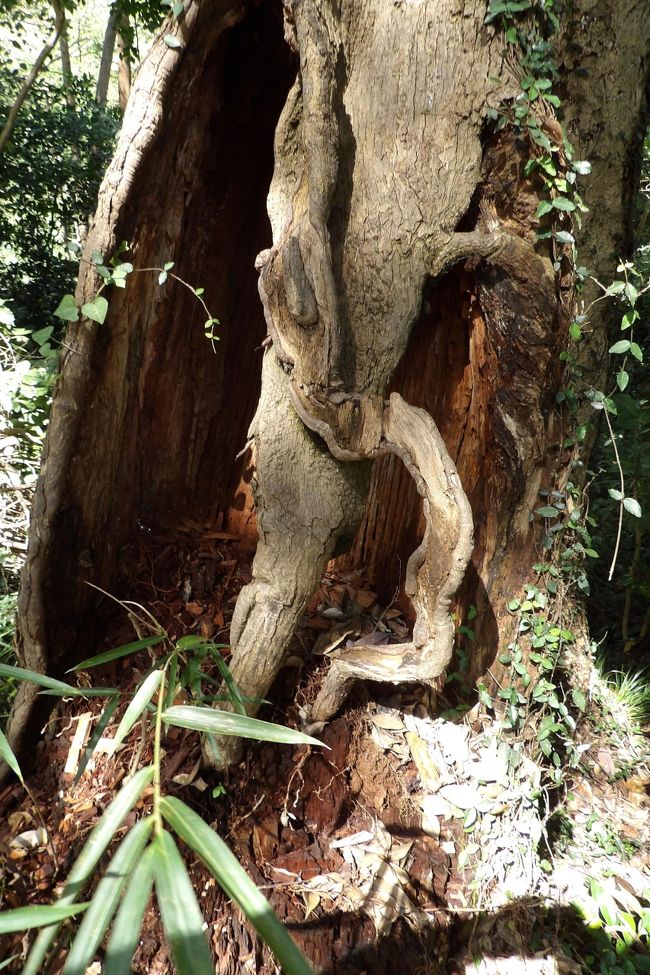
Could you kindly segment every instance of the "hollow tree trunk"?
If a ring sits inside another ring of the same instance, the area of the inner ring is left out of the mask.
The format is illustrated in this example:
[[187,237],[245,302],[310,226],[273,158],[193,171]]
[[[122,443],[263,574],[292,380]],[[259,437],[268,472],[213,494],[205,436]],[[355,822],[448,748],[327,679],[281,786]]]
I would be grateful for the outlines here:
[[[535,554],[533,513],[540,489],[565,476],[570,459],[562,446],[562,418],[554,400],[573,293],[569,271],[537,237],[540,185],[522,175],[531,147],[506,129],[496,135],[486,124],[486,111],[520,92],[497,31],[484,25],[485,4],[474,0],[287,2],[284,29],[279,5],[230,0],[194,1],[174,30],[182,45],[174,50],[158,38],[134,82],[116,155],[103,184],[76,297],[88,301],[98,285],[89,256],[95,248],[108,257],[124,239],[136,269],[175,260],[180,277],[205,289],[206,304],[220,319],[218,354],[213,355],[203,335],[201,311],[191,294],[169,282],[161,292],[152,273],[133,273],[125,290],[112,294],[106,325],[74,324],[67,335],[38,490],[20,599],[19,651],[22,665],[57,675],[92,649],[98,600],[86,581],[113,591],[120,583],[120,550],[144,527],[183,520],[240,526],[242,461],[234,461],[250,434],[259,536],[251,583],[242,591],[232,623],[233,673],[244,696],[266,696],[298,618],[326,563],[360,524],[350,557],[369,567],[388,596],[400,584],[411,605],[413,637],[388,652],[363,646],[337,656],[312,710],[313,721],[326,721],[340,708],[354,680],[431,682],[445,670],[452,648],[451,601],[478,606],[475,674],[493,662],[507,615],[504,603],[525,581]],[[650,21],[648,3],[579,1],[564,58],[572,68],[581,45],[589,70],[565,79],[567,112],[580,152],[595,164],[586,195],[595,210],[580,234],[587,262],[604,277],[624,242],[634,155],[645,119]],[[28,688],[21,688],[10,727],[16,743],[42,720]],[[593,319],[597,351],[605,346],[605,317]],[[224,764],[237,755],[228,743],[208,761]],[[616,116],[599,109],[616,92]]]
[[[485,107],[516,94],[498,34],[484,26],[481,3],[458,12],[452,0],[433,13],[425,3],[376,10],[371,0],[336,9],[307,3],[288,8],[290,46],[281,37],[280,10],[224,1],[212,7],[193,2],[179,26],[180,50],[156,43],[141,72],[86,246],[108,254],[128,239],[136,266],[153,266],[175,257],[180,275],[206,287],[206,299],[223,320],[218,356],[205,349],[196,302],[180,288],[161,293],[152,274],[133,275],[125,293],[114,293],[106,326],[73,325],[64,349],[21,599],[19,646],[26,666],[60,672],[92,634],[93,601],[84,581],[110,587],[118,570],[117,555],[139,522],[154,524],[179,510],[204,522],[230,510],[240,481],[233,459],[241,448],[258,394],[258,347],[264,328],[254,286],[254,256],[262,250],[260,288],[268,326],[293,409],[333,453],[332,496],[354,481],[348,516],[322,529],[322,563],[358,505],[357,479],[344,469],[380,455],[355,551],[385,585],[402,582],[414,601],[414,640],[389,657],[369,650],[337,665],[325,691],[337,703],[350,676],[429,680],[445,667],[451,647],[447,609],[468,560],[473,523],[475,553],[461,593],[479,608],[480,669],[494,653],[504,599],[521,580],[534,539],[529,514],[558,454],[558,418],[553,406],[569,298],[543,247],[535,243],[537,188],[521,176],[528,146],[506,134],[485,141]],[[618,7],[614,19],[625,61],[612,51],[590,67],[594,91],[615,73],[620,91],[616,121],[623,138],[613,141],[598,133],[592,194],[598,215],[607,187],[629,185],[631,160],[645,108],[646,26],[637,10]],[[278,662],[292,625],[315,577],[301,572],[278,601],[275,645],[256,644],[259,615],[249,611],[268,572],[262,547],[259,573],[236,612],[235,670],[260,671],[265,686],[246,689],[253,697],[265,693],[275,667],[251,665],[250,650]],[[610,224],[593,217],[583,238],[593,255],[611,254],[610,227],[620,236],[627,210],[624,199],[609,202]],[[588,53],[602,48],[608,4],[586,3],[579,36]],[[276,166],[269,198],[270,235],[263,210],[271,170],[272,132],[285,101],[276,134]],[[97,286],[91,263],[83,261],[78,296],[91,297]],[[584,145],[614,118],[599,119],[593,96]],[[408,544],[417,549],[407,570],[390,578],[377,567],[407,563]],[[431,457],[411,442],[418,424],[425,424]],[[302,528],[294,527],[293,546],[310,543],[308,510]],[[13,723],[17,737],[29,711],[22,692]],[[322,718],[334,707],[320,700],[315,714]],[[402,395],[385,400],[389,381]],[[423,504],[427,531],[417,527]]]

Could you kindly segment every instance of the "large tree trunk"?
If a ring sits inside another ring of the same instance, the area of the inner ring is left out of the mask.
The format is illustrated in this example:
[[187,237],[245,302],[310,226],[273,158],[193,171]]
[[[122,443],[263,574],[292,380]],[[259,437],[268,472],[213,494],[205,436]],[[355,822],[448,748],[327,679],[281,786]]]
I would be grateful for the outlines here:
[[[96,249],[108,257],[124,239],[137,269],[175,260],[179,276],[206,289],[204,299],[221,321],[217,356],[204,340],[200,308],[190,293],[170,283],[161,291],[153,274],[133,274],[125,291],[112,293],[106,325],[75,324],[67,336],[38,491],[20,600],[19,650],[23,666],[57,675],[87,653],[97,633],[97,597],[87,582],[112,590],[120,585],[120,551],[143,527],[193,522],[251,531],[241,513],[244,460],[234,461],[249,436],[253,455],[258,542],[252,580],[239,597],[232,624],[233,674],[244,696],[266,696],[299,618],[329,559],[355,540],[347,558],[366,565],[386,596],[401,586],[414,625],[410,640],[388,648],[356,647],[333,661],[312,709],[312,721],[327,722],[342,705],[354,681],[431,683],[446,669],[453,645],[452,601],[478,606],[475,676],[493,663],[508,616],[504,605],[526,580],[534,560],[537,493],[565,476],[570,457],[562,448],[562,420],[555,398],[573,294],[569,264],[555,268],[549,244],[537,242],[539,185],[522,174],[531,146],[506,128],[496,135],[486,122],[486,110],[520,91],[497,31],[484,25],[485,4],[476,0],[290,2],[284,32],[279,4],[208,0],[189,4],[177,31],[181,49],[156,41],[134,84],[117,153],[103,184],[81,271],[77,298],[90,299],[98,284],[89,255]],[[566,68],[584,54],[589,72],[564,79],[572,136],[595,167],[585,195],[594,209],[580,236],[586,260],[604,278],[624,245],[635,154],[646,113],[650,4],[579,1]],[[11,738],[21,741],[42,718],[25,686],[13,711]],[[597,354],[604,348],[606,321],[593,319]],[[210,762],[232,762],[238,751],[228,743]],[[616,112],[610,116],[601,107],[616,95]],[[260,348],[267,328],[270,335],[262,366]]]

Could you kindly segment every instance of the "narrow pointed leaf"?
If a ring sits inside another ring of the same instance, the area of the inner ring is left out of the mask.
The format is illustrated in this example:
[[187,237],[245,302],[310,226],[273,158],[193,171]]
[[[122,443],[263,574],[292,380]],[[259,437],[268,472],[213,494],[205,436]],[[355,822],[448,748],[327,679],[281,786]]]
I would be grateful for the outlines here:
[[204,919],[184,863],[173,838],[169,832],[164,831],[154,840],[154,876],[157,898],[166,935],[170,945],[177,975],[214,975],[214,967],[209,947],[203,930]]
[[40,927],[61,921],[73,915],[84,912],[89,906],[89,902],[70,906],[65,906],[57,904],[51,905],[37,905],[19,908],[0,913],[0,935],[26,930],[36,927]]
[[[109,845],[122,821],[134,805],[147,785],[153,780],[154,766],[147,766],[136,773],[120,791],[107,808],[99,821],[92,831],[85,845],[71,870],[65,887],[57,903],[61,905],[69,905],[73,903],[85,885],[97,863]],[[46,955],[60,928],[60,923],[47,926],[39,933],[27,959],[22,975],[40,975]]]
[[242,715],[246,715],[246,709],[240,692],[233,678],[229,668],[221,655],[218,648],[211,644],[210,648],[212,656],[222,676],[232,700],[233,706],[236,712]]
[[203,861],[228,896],[238,904],[251,923],[272,951],[287,975],[313,975],[313,970],[273,911],[270,905],[224,842],[203,820],[200,816],[175,797],[163,797],[160,808],[165,820],[184,841]]
[[38,673],[18,667],[2,664],[0,664],[0,676],[2,676],[24,681],[30,682],[49,689],[65,691],[67,695],[78,696],[83,692],[81,690],[65,683]]
[[118,688],[92,688],[69,688],[65,686],[61,688],[48,688],[38,693],[44,696],[67,697],[81,697],[85,698],[98,697],[117,697],[121,694]]
[[171,656],[168,673],[167,686],[165,694],[164,707],[168,708],[173,705],[174,698],[177,692],[178,672],[178,654],[174,653]]
[[131,962],[138,945],[143,916],[152,891],[153,881],[153,862],[155,851],[154,846],[149,846],[136,865],[124,894],[113,925],[105,956],[103,969],[104,975],[131,975],[132,969]]
[[75,671],[85,669],[103,664],[157,644],[161,642],[166,638],[166,634],[158,634],[131,643],[114,648],[103,653],[84,660],[68,670],[67,672]]
[[18,777],[21,782],[24,782],[23,776],[17,759],[9,743],[1,729],[0,730],[0,755]]
[[162,670],[158,669],[151,672],[145,679],[137,690],[126,710],[114,737],[111,754],[113,754],[119,745],[127,735],[150,701],[160,684],[163,674]]
[[116,709],[120,699],[119,696],[114,696],[107,703],[86,745],[83,753],[73,782],[73,786],[77,784],[83,774],[90,759],[98,743],[110,721]]
[[166,709],[161,716],[166,723],[203,732],[216,733],[290,744],[308,744],[326,747],[323,742],[293,729],[246,716],[208,708],[185,705],[180,705]]
[[150,835],[154,821],[153,816],[149,816],[136,824],[129,832],[115,853],[93,896],[90,906],[83,919],[68,955],[62,975],[83,975],[93,959],[99,945],[118,907],[122,892],[142,853]]

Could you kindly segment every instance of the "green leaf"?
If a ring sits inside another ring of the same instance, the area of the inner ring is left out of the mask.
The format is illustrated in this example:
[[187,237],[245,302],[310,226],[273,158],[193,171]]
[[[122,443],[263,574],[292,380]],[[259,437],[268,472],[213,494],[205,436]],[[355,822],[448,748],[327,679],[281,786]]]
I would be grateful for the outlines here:
[[587,702],[585,694],[578,689],[574,688],[571,693],[573,702],[578,709],[583,713],[586,709]]
[[575,244],[575,238],[572,234],[567,231],[560,230],[554,233],[554,236],[557,241],[564,244]]
[[270,948],[287,975],[313,975],[313,970],[275,915],[269,903],[250,878],[221,838],[206,824],[200,816],[175,797],[163,797],[160,806],[162,815],[172,828],[203,861],[228,896],[237,903],[258,933]]
[[0,755],[6,763],[14,772],[23,785],[24,781],[21,769],[17,759],[9,743],[1,728],[0,731]]
[[178,19],[184,11],[184,4],[181,0],[177,0],[177,2],[173,3],[172,9],[172,13],[174,17]]
[[161,287],[167,280],[168,276],[167,271],[163,270],[159,273],[158,278],[158,283]]
[[36,684],[43,687],[51,690],[58,691],[70,696],[84,696],[86,689],[79,689],[65,683],[29,670],[4,664],[0,664],[0,676],[7,677]]
[[323,742],[293,729],[242,715],[202,707],[179,705],[166,709],[161,716],[165,723],[204,732],[252,738],[257,740],[270,741],[289,744],[308,744],[328,748]]
[[65,321],[76,322],[79,318],[79,310],[77,306],[73,295],[69,294],[65,294],[62,298],[59,304],[53,314],[57,317]]
[[643,352],[640,346],[635,342],[630,342],[630,352],[639,362],[643,362]]
[[166,272],[167,271],[171,270],[174,266],[175,261],[164,262],[163,268]]
[[220,672],[226,686],[235,711],[242,715],[246,715],[246,709],[242,697],[229,669],[218,649],[215,645],[211,644],[210,648],[212,656]]
[[50,905],[38,905],[18,908],[0,913],[0,935],[26,930],[36,927],[41,927],[62,921],[69,917],[85,911],[89,906],[89,902],[70,906],[63,906],[58,904]]
[[640,505],[638,501],[631,497],[623,497],[623,506],[629,513],[638,518],[642,518],[642,510]]
[[616,380],[617,384],[620,390],[624,391],[628,385],[629,381],[629,375],[626,370],[622,369],[617,373]]
[[581,327],[576,321],[570,324],[569,332],[571,339],[575,341],[579,341],[582,337],[582,332]]
[[559,196],[552,200],[552,204],[553,208],[564,212],[570,212],[576,209],[576,204],[571,200],[563,196]]
[[103,937],[118,907],[123,889],[140,858],[153,827],[155,817],[149,816],[145,819],[141,820],[129,831],[114,855],[94,894],[89,908],[86,912],[68,955],[63,971],[63,975],[83,975],[90,964]]
[[571,164],[571,168],[580,175],[587,175],[591,173],[592,169],[591,163],[588,161],[573,161]]
[[631,343],[627,340],[619,340],[613,345],[609,349],[609,354],[621,354],[626,353],[629,351]]
[[67,672],[82,670],[100,665],[149,647],[153,646],[161,642],[166,638],[166,634],[162,633],[149,637],[124,645],[117,647],[100,654],[84,660],[68,670]]
[[117,748],[128,734],[150,701],[161,682],[163,675],[163,670],[157,669],[150,672],[136,691],[123,716],[113,740],[110,755],[114,754]]
[[541,200],[537,208],[536,213],[536,217],[541,217],[550,212],[553,208],[552,203],[548,200]]
[[180,41],[175,36],[171,35],[165,35],[163,39],[164,43],[170,48],[175,49],[180,49],[181,45]]
[[535,513],[539,515],[544,518],[554,518],[558,516],[560,512],[556,507],[552,506],[545,506],[536,510]]
[[611,488],[607,490],[610,497],[617,501],[621,501],[623,498],[623,493],[616,489]]
[[625,330],[631,327],[639,318],[639,313],[637,309],[632,309],[624,314],[621,323],[621,330]]
[[33,342],[40,347],[41,346],[48,342],[52,335],[53,331],[53,326],[47,326],[32,333],[31,336]]
[[613,400],[609,397],[604,397],[603,404],[607,412],[613,415],[617,415],[618,411],[616,405]]
[[[154,766],[147,766],[136,773],[123,787],[107,808],[101,818],[92,831],[71,870],[66,884],[58,902],[59,905],[69,905],[73,903],[87,882],[94,868],[110,843],[123,820],[135,804],[145,788],[153,780]],[[47,926],[38,934],[21,975],[41,975],[43,962],[51,945],[54,941],[60,927],[58,923]]]
[[45,689],[39,693],[46,696],[70,697],[71,696],[87,698],[98,697],[112,697],[119,696],[120,692],[119,689],[107,687],[94,688],[90,687],[86,688],[72,688],[71,691],[66,684],[61,687],[54,687]]
[[630,304],[633,305],[635,304],[638,297],[638,292],[636,288],[632,283],[628,281],[625,286],[624,292]]
[[108,302],[104,297],[99,295],[91,302],[83,303],[81,311],[82,315],[99,324],[104,324],[108,308]]
[[104,259],[102,255],[97,249],[92,251],[91,258],[92,262],[96,265],[103,265]]
[[83,774],[90,759],[104,731],[108,725],[115,711],[120,700],[119,694],[110,699],[106,705],[85,747],[73,782],[73,786],[77,784]]
[[615,295],[619,294],[623,292],[625,287],[625,281],[618,280],[613,282],[608,287],[605,293],[608,295]]
[[170,832],[164,831],[157,836],[152,845],[154,849],[154,881],[164,929],[169,942],[177,975],[214,975],[214,967],[210,950],[203,931],[204,919],[184,863]]
[[104,975],[131,975],[132,969],[131,962],[138,945],[143,917],[152,889],[154,872],[153,865],[155,851],[153,846],[149,846],[135,867],[122,899],[120,907],[112,927],[112,931],[105,955],[103,969]]

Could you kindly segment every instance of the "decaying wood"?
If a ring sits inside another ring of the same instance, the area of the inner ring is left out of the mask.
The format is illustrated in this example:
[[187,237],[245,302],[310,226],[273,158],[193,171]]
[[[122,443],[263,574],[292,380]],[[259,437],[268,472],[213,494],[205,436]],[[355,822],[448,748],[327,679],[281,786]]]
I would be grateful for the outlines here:
[[[296,552],[316,551],[315,564],[348,532],[365,482],[364,463],[375,458],[370,507],[354,554],[374,570],[384,559],[387,539],[407,534],[413,544],[396,553],[402,565],[419,544],[417,496],[449,521],[425,526],[429,539],[441,531],[443,552],[420,547],[419,581],[429,580],[431,606],[418,609],[418,585],[411,586],[415,619],[427,620],[408,644],[425,648],[446,605],[443,565],[453,570],[463,496],[453,505],[436,488],[441,460],[405,448],[416,407],[432,415],[440,433],[474,512],[475,551],[461,593],[477,606],[477,648],[494,657],[507,600],[532,563],[531,514],[562,453],[562,419],[554,405],[567,295],[552,268],[550,248],[536,240],[538,187],[522,173],[530,146],[506,128],[497,137],[485,124],[485,110],[519,94],[502,59],[503,40],[484,22],[484,2],[288,2],[284,43],[279,5],[236,0],[189,0],[181,23],[163,28],[177,33],[182,47],[172,50],[158,37],[135,83],[115,158],[105,179],[82,263],[78,299],[92,299],[98,284],[90,256],[95,247],[108,257],[126,239],[136,268],[174,259],[183,278],[206,288],[205,299],[221,320],[219,355],[207,353],[199,310],[181,289],[158,289],[155,275],[133,274],[125,291],[112,293],[106,325],[77,322],[66,337],[35,507],[19,607],[18,652],[22,666],[60,676],[70,664],[92,654],[104,634],[89,581],[124,596],[120,552],[143,530],[184,517],[230,529],[242,472],[232,468],[257,402],[264,323],[255,289],[254,257],[258,251],[262,300],[273,343],[266,365],[262,404],[284,403],[283,430],[293,409],[306,424],[292,473],[269,461],[258,435],[258,517],[274,499],[273,479],[284,474],[292,490],[323,499],[328,513],[312,540],[307,503],[295,514],[290,547],[274,529],[236,614],[234,666],[244,682],[261,669],[267,686],[294,622],[308,583],[293,565]],[[566,63],[588,61],[588,78],[575,70],[568,79],[567,114],[594,168],[585,260],[606,277],[608,260],[624,248],[622,220],[634,180],[629,166],[644,120],[648,71],[648,3],[581,0],[567,25]],[[282,580],[271,642],[260,609],[271,565]],[[14,745],[23,737],[35,697],[26,684],[19,691],[10,728]],[[333,494],[313,484],[308,459],[311,448],[325,456],[331,451]],[[402,395],[404,424],[388,438],[388,389]],[[268,198],[272,240],[263,209],[272,167],[271,138],[284,103],[275,138],[275,170]],[[400,502],[407,495],[412,526],[404,533]],[[345,501],[345,518],[328,507],[336,496]],[[599,319],[596,349],[605,345],[604,327]],[[257,421],[272,433],[273,420]]]
[[[339,464],[322,443],[307,430],[293,408],[286,376],[271,350],[264,357],[261,400],[250,430],[256,467],[254,490],[258,512],[259,539],[253,566],[253,581],[240,592],[231,624],[231,642],[234,648],[231,666],[232,677],[245,696],[264,699],[282,663],[284,653],[308,599],[317,586],[342,534],[351,538],[362,513],[367,492],[369,471],[366,463]],[[218,738],[219,754],[212,754],[210,739],[204,739],[204,755],[209,762],[220,766],[232,763],[241,754],[242,739]]]
[[[502,69],[499,53],[482,26],[480,4],[460,14],[455,2],[381,5],[364,0],[340,9],[333,3],[299,2],[285,5],[288,31],[301,59],[299,74],[279,123],[276,136],[276,167],[269,197],[274,246],[259,257],[260,291],[273,344],[271,352],[283,369],[275,374],[305,425],[324,440],[333,457],[344,464],[393,452],[400,456],[423,497],[427,525],[424,540],[409,561],[407,585],[417,618],[411,643],[386,649],[360,648],[338,654],[313,709],[314,720],[326,720],[338,709],[355,677],[383,681],[431,681],[443,671],[452,653],[453,629],[448,605],[463,576],[472,548],[472,515],[456,469],[431,417],[394,396],[384,404],[385,387],[401,358],[421,307],[424,284],[463,258],[507,259],[512,250],[533,248],[502,233],[496,219],[479,221],[472,229],[456,232],[480,179],[482,152],[480,134],[485,106],[484,78]],[[267,630],[268,613],[248,614],[249,592],[245,591],[237,608],[233,639],[233,671],[244,694],[261,698],[276,671],[305,597],[274,603],[272,634]],[[260,539],[264,556],[255,562],[252,592],[270,584],[264,568],[273,545],[272,569],[296,593],[305,570],[282,552],[282,531],[268,538],[263,524],[268,514],[267,489],[261,510]],[[313,544],[312,516],[292,523],[290,546],[307,549]],[[298,463],[304,497],[317,496],[309,462]],[[257,458],[258,477],[267,478],[266,463],[278,464],[277,450]],[[479,65],[462,57],[466,47],[478,48]],[[268,397],[269,369],[263,374],[262,403]],[[246,618],[246,640],[241,640],[239,619]]]

